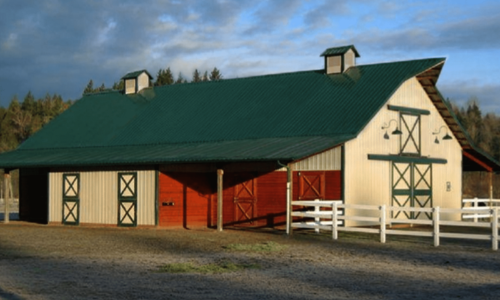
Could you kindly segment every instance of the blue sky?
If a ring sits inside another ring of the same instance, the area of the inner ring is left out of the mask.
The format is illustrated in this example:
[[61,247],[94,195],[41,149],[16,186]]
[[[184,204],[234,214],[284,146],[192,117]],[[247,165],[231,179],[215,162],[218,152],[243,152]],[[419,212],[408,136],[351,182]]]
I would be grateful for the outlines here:
[[500,115],[500,1],[373,1],[365,0],[343,1],[317,1],[283,0],[267,1],[245,0],[204,1],[188,0],[101,0],[97,1],[61,0],[0,0],[0,105],[6,106],[15,94],[21,101],[30,89],[37,98],[49,93],[59,93],[66,99],[78,99],[90,78],[97,85],[103,84],[110,86],[128,72],[145,68],[155,75],[160,68],[170,67],[176,75],[180,72],[190,79],[195,68],[203,71],[219,68],[225,78],[229,78],[323,68],[323,61],[319,56],[325,48],[354,44],[361,56],[356,63],[362,64],[432,57],[447,57],[446,63],[438,83],[442,94],[462,106],[472,97],[478,97],[483,113],[494,112]]

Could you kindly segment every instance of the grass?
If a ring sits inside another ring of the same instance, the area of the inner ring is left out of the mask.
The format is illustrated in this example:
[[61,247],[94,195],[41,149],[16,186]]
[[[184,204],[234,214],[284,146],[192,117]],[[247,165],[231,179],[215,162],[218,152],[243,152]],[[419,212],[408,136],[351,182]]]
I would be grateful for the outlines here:
[[214,274],[232,272],[248,269],[260,269],[260,265],[256,264],[236,264],[232,262],[225,261],[225,262],[214,263],[210,264],[202,265],[196,265],[192,262],[182,263],[175,263],[159,266],[159,273],[193,273],[210,274]]
[[251,244],[230,244],[226,246],[223,246],[224,249],[232,251],[239,251],[260,252],[273,252],[280,251],[287,248],[289,246],[285,245],[282,245],[275,242],[270,241],[265,243]]

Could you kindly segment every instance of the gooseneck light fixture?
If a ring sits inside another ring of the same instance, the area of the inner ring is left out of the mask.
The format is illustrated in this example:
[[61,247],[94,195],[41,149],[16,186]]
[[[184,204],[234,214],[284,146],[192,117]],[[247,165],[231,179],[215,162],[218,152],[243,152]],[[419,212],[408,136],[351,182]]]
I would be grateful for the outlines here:
[[395,119],[391,119],[388,124],[386,123],[382,126],[382,130],[384,130],[385,128],[386,131],[384,135],[384,139],[389,139],[389,136],[387,131],[390,127],[392,122],[394,121],[396,123],[396,127],[394,131],[392,131],[391,135],[400,135],[403,133],[398,129],[397,125],[397,121]]
[[[448,134],[447,130],[446,133],[444,137],[441,139],[446,140],[450,140],[453,138]],[[440,127],[438,131],[431,133],[434,135],[438,135],[441,131],[442,128],[446,128],[446,126],[444,125]],[[434,142],[437,144],[439,144],[439,140],[437,136],[436,137]]]

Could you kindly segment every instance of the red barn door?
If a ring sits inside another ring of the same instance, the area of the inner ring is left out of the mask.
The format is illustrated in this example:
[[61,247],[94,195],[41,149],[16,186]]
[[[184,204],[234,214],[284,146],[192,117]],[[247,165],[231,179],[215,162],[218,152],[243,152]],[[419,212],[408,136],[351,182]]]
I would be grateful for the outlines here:
[[245,223],[249,225],[254,225],[257,214],[257,178],[254,178],[247,181],[235,185],[234,190],[234,196],[233,200],[234,206],[234,220],[236,224]]

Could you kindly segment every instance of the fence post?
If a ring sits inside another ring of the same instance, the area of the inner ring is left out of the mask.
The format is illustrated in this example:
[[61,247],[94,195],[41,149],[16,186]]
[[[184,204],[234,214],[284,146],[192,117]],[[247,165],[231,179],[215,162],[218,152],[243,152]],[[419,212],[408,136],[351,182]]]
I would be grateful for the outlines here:
[[[316,233],[320,233],[320,228],[319,230],[320,223],[320,219],[319,217],[315,217],[315,222],[316,226],[315,231]],[[318,214],[320,211],[320,207],[316,205],[315,204],[314,210],[315,214]],[[317,202],[321,201],[318,199],[313,200],[316,202]]]
[[439,219],[439,206],[433,208],[433,230],[434,242],[434,246],[437,247],[439,246],[440,239],[439,234],[440,230]]
[[386,241],[386,207],[387,206],[383,205],[379,207],[380,211],[380,241],[381,243],[385,243]]
[[[474,200],[474,206],[473,206],[476,210],[478,207],[478,198],[476,197],[472,200]],[[478,219],[477,214],[478,216],[477,209],[474,215],[474,223],[477,223],[478,221]]]
[[496,251],[497,249],[498,251],[498,217],[499,217],[497,208],[493,208],[491,212],[493,218],[492,219],[492,249]]
[[332,205],[332,237],[335,241],[336,240],[338,239],[338,214],[337,216],[338,210],[338,202],[334,201]]

